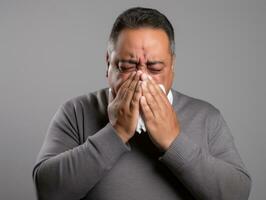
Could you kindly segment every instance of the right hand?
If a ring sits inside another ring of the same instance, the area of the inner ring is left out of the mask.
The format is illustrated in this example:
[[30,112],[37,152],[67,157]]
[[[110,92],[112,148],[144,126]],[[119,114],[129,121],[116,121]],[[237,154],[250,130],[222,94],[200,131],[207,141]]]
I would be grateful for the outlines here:
[[109,120],[111,124],[114,128],[119,136],[125,144],[134,135],[138,120],[139,114],[139,102],[141,95],[140,77],[141,73],[140,71],[131,73],[130,77],[123,83],[119,89],[115,98],[109,94],[108,113]]

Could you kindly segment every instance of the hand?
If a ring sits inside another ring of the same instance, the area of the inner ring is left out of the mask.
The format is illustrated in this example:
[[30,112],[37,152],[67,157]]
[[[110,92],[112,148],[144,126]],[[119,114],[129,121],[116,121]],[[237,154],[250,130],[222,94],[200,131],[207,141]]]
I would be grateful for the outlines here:
[[119,89],[115,98],[113,100],[113,95],[109,95],[108,114],[109,120],[111,124],[117,132],[120,137],[125,144],[134,135],[138,120],[139,114],[139,103],[141,95],[140,77],[141,71],[136,72],[138,73],[134,72],[130,75],[129,79],[124,82]]
[[149,135],[153,143],[160,149],[164,151],[167,150],[175,138],[179,135],[180,129],[180,125],[175,112],[165,94],[160,88],[151,78],[147,78],[147,74],[143,74],[141,78],[143,80],[141,84],[143,95],[140,100],[141,109],[144,121],[146,126],[148,130]]

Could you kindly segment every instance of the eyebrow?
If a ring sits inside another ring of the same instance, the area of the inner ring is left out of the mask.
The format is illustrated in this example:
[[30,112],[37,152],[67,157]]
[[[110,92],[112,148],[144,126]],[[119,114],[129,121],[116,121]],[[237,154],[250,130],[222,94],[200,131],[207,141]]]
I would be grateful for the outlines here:
[[162,61],[148,61],[147,64],[149,65],[160,64],[164,64],[164,62]]
[[137,60],[127,59],[129,60],[125,59],[120,59],[119,62],[133,64],[138,64],[138,61]]
[[[119,62],[133,64],[137,64],[140,63],[136,60],[128,59],[129,60],[125,59],[120,59]],[[164,64],[164,62],[162,61],[149,61],[145,64],[151,65],[160,64]]]

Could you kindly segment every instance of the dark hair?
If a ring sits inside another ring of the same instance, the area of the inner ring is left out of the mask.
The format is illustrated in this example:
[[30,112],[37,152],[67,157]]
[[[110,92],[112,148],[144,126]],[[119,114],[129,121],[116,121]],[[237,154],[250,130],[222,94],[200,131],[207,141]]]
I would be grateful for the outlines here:
[[173,56],[175,53],[175,49],[174,30],[170,22],[165,15],[164,15],[157,10],[155,9],[139,7],[134,7],[125,11],[119,15],[113,25],[109,38],[109,42],[108,49],[109,51],[113,50],[113,48],[117,40],[119,33],[123,30],[127,28],[131,29],[135,29],[143,27],[149,27],[157,29],[161,29],[165,31],[169,39],[170,49]]

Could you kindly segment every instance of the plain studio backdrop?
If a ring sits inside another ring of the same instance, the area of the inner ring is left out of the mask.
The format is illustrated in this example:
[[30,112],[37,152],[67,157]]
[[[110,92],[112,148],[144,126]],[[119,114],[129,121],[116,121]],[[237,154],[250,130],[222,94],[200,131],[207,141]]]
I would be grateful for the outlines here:
[[13,199],[19,199],[32,200],[36,199],[32,178],[32,169],[37,155],[41,147],[49,123],[59,106],[68,99],[83,94],[108,86],[105,75],[106,67],[105,58],[107,39],[114,21],[118,14],[131,6],[142,6],[156,8],[165,14],[170,20],[175,28],[177,61],[175,67],[175,81],[173,87],[177,90],[188,95],[208,101],[217,107],[223,114],[233,134],[238,149],[253,179],[250,200],[263,200],[266,196],[266,135],[265,131],[266,119],[266,79],[266,0],[215,0],[127,1],[51,0],[26,0],[22,1],[0,0],[0,135],[0,199],[6,200]]

